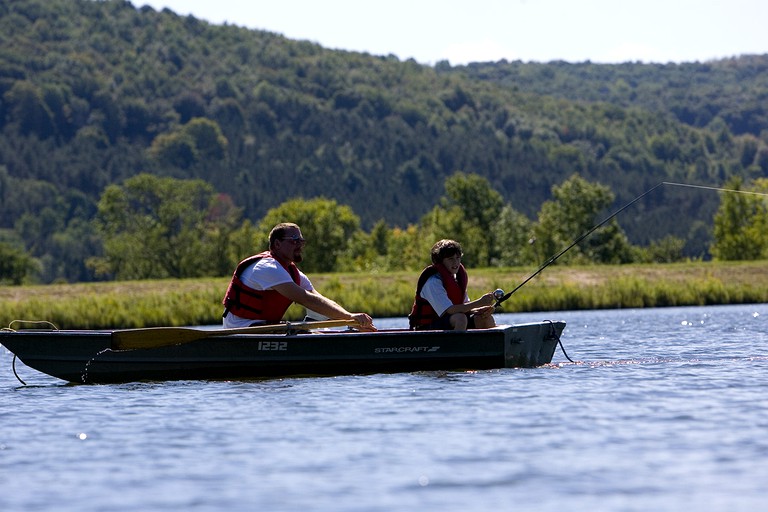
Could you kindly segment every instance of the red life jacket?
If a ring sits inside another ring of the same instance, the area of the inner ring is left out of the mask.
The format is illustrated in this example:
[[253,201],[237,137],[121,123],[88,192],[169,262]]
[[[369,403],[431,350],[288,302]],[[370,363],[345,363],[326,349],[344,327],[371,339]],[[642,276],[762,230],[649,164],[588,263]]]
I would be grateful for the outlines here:
[[[274,290],[256,290],[246,285],[241,281],[240,276],[245,268],[265,257],[272,258],[270,251],[266,251],[247,258],[240,262],[237,266],[222,302],[226,309],[224,315],[230,312],[239,317],[256,320],[264,320],[268,322],[279,322],[290,305],[292,301]],[[288,266],[282,265],[289,273],[296,284],[300,284],[300,277],[299,270],[292,261]]]
[[449,298],[453,304],[463,304],[467,289],[468,277],[464,266],[460,264],[459,269],[455,278],[447,268],[441,264],[427,266],[422,272],[418,279],[416,292],[411,312],[408,316],[410,328],[414,329],[419,326],[425,326],[430,324],[439,319],[439,317],[428,301],[419,295],[424,285],[429,278],[437,273],[440,274],[441,280]]

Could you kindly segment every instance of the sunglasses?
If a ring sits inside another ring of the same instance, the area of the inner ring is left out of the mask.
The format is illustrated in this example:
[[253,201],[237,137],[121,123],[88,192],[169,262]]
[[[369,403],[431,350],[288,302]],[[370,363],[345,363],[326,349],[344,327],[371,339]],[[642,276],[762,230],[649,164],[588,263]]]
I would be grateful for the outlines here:
[[283,241],[289,241],[296,245],[302,244],[303,245],[307,243],[307,240],[300,236],[296,235],[292,237],[285,237],[280,239]]

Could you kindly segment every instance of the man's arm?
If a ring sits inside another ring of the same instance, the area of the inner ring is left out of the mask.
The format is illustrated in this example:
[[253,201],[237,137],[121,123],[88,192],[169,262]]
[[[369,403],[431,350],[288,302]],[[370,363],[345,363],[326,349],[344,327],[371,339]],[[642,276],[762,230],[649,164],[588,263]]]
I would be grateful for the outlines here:
[[331,319],[350,320],[355,320],[363,330],[375,330],[371,317],[365,313],[351,313],[334,301],[324,296],[315,290],[310,292],[291,282],[274,286],[273,289],[287,298],[307,308]]

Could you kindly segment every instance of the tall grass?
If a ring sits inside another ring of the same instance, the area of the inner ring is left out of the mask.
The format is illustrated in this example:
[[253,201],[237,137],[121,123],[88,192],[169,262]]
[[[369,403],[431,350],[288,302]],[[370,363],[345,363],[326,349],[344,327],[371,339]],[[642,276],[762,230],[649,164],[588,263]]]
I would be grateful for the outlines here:
[[[682,264],[569,267],[551,266],[516,292],[501,308],[506,312],[550,311],[559,310],[659,307],[768,302],[768,262],[715,263],[699,262]],[[228,283],[228,278],[145,281],[11,287],[0,287],[0,324],[5,326],[14,320],[49,321],[63,329],[133,328],[138,327],[220,324],[222,310],[221,299]],[[316,289],[351,311],[365,311],[376,317],[406,316],[411,308],[417,275],[408,271],[371,274],[324,274],[311,276]],[[475,298],[496,288],[511,290],[531,273],[530,269],[508,268],[504,269],[470,269],[469,296]],[[294,304],[285,316],[293,321],[304,317],[304,309]]]

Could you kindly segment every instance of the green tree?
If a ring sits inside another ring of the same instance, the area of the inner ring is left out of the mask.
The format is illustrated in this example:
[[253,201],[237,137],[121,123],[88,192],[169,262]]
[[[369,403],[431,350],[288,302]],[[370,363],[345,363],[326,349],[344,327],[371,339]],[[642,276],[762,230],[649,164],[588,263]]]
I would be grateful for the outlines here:
[[150,156],[163,165],[168,165],[186,169],[201,161],[208,160],[222,160],[226,154],[227,140],[216,122],[205,118],[194,118],[188,123],[171,132],[158,135],[153,141],[149,149]]
[[390,230],[389,230],[385,221],[381,218],[373,227],[370,234],[371,244],[376,254],[381,255],[387,255],[389,244],[392,235]]
[[21,249],[8,243],[0,242],[0,283],[4,284],[19,285],[23,284],[28,275],[36,269],[36,265],[34,260],[31,256]]
[[431,263],[430,258],[430,249],[435,242],[442,239],[452,239],[458,241],[462,246],[464,254],[462,260],[466,267],[488,266],[489,259],[487,238],[489,234],[470,219],[460,207],[454,205],[449,207],[436,206],[421,219],[420,226],[421,237],[418,243],[421,247],[422,259],[427,264]]
[[668,263],[684,261],[683,251],[685,244],[685,240],[669,235],[660,240],[652,242],[647,248],[640,250],[640,260],[655,263]]
[[212,236],[213,229],[209,217],[214,196],[212,187],[201,180],[181,180],[170,178],[161,178],[147,174],[141,174],[127,180],[122,186],[114,185],[107,187],[99,202],[96,226],[104,241],[104,256],[92,259],[90,264],[102,274],[112,275],[119,279],[176,278],[205,276],[221,273],[217,265],[221,260],[216,254],[220,246],[227,243],[226,237]]
[[304,259],[300,266],[304,272],[331,272],[337,270],[337,262],[342,254],[346,252],[353,237],[361,231],[359,218],[349,206],[339,204],[334,200],[319,198],[308,200],[298,198],[287,201],[268,211],[260,223],[259,228],[261,241],[259,250],[266,250],[268,246],[268,232],[277,224],[283,222],[293,222],[301,228],[302,234],[308,241],[304,254]]
[[[534,229],[535,235],[536,252],[542,262],[566,248],[574,240],[594,227],[597,216],[613,203],[614,195],[607,186],[589,183],[578,175],[574,174],[562,184],[552,188],[553,200],[547,201],[541,207],[537,224]],[[584,261],[600,263],[625,263],[631,261],[632,257],[631,247],[625,235],[614,218],[564,255],[561,261]]]
[[182,131],[190,136],[194,143],[196,153],[200,159],[222,160],[226,155],[227,141],[226,137],[222,133],[220,126],[214,121],[204,118],[194,118],[190,122],[183,126]]
[[530,264],[537,262],[533,249],[533,222],[524,215],[507,204],[502,210],[493,224],[492,232],[495,233],[495,240],[496,246],[493,253],[497,255],[494,264],[501,266],[514,266]]
[[401,270],[420,270],[431,263],[430,256],[430,248],[437,239],[433,240],[432,237],[425,237],[421,229],[418,226],[410,225],[404,229],[396,227],[392,231],[388,246],[387,260],[389,265],[390,270],[394,269]]
[[[714,241],[710,250],[714,258],[721,260],[756,260],[768,256],[768,200],[762,196],[739,193],[727,193],[722,196],[721,204],[714,218]],[[755,181],[750,190],[760,193],[768,193],[768,179],[763,178]],[[726,183],[726,188],[738,191],[743,190],[741,178],[735,178]]]
[[53,115],[43,98],[43,92],[35,85],[30,82],[19,80],[4,94],[2,99],[8,104],[9,117],[18,125],[19,131],[25,135],[34,134],[43,139],[53,134],[54,126]]
[[338,270],[356,272],[363,271],[370,272],[390,270],[390,263],[387,256],[392,235],[391,231],[384,220],[380,220],[373,227],[369,234],[362,231],[357,232],[349,242],[347,251],[337,262]]
[[186,169],[190,167],[197,161],[198,157],[193,139],[188,134],[181,132],[160,134],[154,139],[148,151],[150,156],[156,161],[162,165],[175,167]]
[[208,209],[204,224],[206,237],[209,242],[212,257],[208,263],[212,275],[226,275],[233,271],[236,262],[240,261],[252,253],[253,237],[253,227],[250,221],[241,222],[242,218],[242,208],[236,206],[231,197],[225,194],[217,194],[213,198]]
[[51,260],[50,264],[44,266],[48,275],[44,275],[46,281],[86,282],[95,280],[94,271],[85,264],[90,256],[97,253],[102,249],[101,240],[98,233],[94,231],[92,223],[82,218],[75,217],[62,229],[52,234],[50,241],[50,248],[47,255]]
[[[453,206],[458,208],[466,223],[461,222],[457,219],[451,219],[453,226],[449,224],[443,224],[448,228],[454,227],[463,231],[454,233],[446,232],[444,238],[456,238],[463,246],[466,244],[465,252],[470,251],[474,253],[473,264],[484,267],[490,266],[492,260],[498,257],[497,248],[496,232],[493,228],[504,206],[504,202],[500,193],[493,189],[487,179],[476,174],[467,174],[459,172],[446,179],[445,184],[446,195],[442,202],[443,208],[449,212]],[[435,218],[435,210],[424,219]]]

